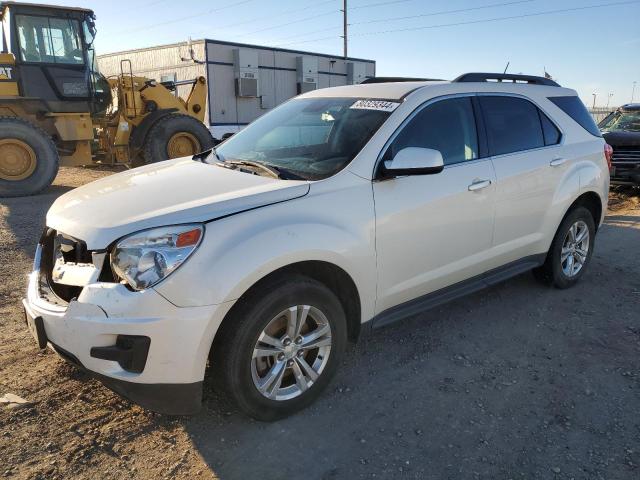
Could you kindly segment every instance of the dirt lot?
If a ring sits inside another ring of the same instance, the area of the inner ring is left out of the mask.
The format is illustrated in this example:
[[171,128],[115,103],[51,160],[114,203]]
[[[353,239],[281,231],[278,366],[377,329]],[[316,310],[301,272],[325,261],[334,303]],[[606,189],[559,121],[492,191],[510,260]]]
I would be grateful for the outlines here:
[[230,408],[208,386],[202,414],[189,418],[167,417],[144,411],[107,390],[49,352],[39,353],[24,325],[20,305],[35,243],[44,224],[45,211],[56,197],[71,188],[110,172],[64,168],[48,193],[32,198],[2,200],[0,223],[0,396],[12,392],[32,402],[21,408],[0,407],[0,476],[22,478],[219,478],[223,479],[322,478],[549,478],[604,479],[640,478],[640,207],[637,193],[612,194],[612,209],[598,237],[591,269],[576,288],[562,292],[537,285],[528,274],[366,337],[356,346],[351,346],[337,379],[320,401],[306,411],[279,423],[267,424],[251,421]]

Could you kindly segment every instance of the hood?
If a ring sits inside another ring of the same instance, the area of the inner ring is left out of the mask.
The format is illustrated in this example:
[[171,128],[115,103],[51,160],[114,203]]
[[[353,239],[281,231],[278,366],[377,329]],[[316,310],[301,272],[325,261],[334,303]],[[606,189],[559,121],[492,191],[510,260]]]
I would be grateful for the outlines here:
[[121,237],[142,229],[182,223],[203,222],[247,210],[304,196],[309,192],[309,183],[305,181],[282,180],[245,173],[195,161],[190,158],[182,158],[158,163],[112,175],[77,188],[59,197],[47,213],[47,226],[86,242],[88,249],[102,249]]
[[603,136],[606,142],[613,147],[625,147],[640,146],[640,132],[611,131],[613,132],[603,132]]

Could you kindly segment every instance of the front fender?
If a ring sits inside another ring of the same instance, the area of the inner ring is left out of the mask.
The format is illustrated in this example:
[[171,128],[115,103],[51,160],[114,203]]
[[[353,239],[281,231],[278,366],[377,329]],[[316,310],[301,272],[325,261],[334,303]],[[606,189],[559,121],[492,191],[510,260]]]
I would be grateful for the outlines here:
[[155,288],[170,301],[179,306],[198,306],[224,303],[238,299],[261,278],[285,266],[304,261],[322,261],[336,265],[352,277],[359,291],[363,320],[373,317],[377,276],[375,255],[373,202],[370,182],[348,174],[354,184],[335,189],[328,195],[327,187],[315,184],[310,193],[305,197],[245,212],[208,223],[202,243],[199,248],[185,264]]

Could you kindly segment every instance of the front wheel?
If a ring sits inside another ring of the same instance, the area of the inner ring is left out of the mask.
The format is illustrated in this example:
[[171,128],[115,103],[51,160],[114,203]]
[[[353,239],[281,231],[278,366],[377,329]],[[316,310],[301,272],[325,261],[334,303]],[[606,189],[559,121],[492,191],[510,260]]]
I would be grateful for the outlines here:
[[585,272],[592,255],[595,237],[595,223],[590,211],[583,207],[578,207],[571,211],[565,218],[558,229],[546,258],[545,264],[533,271],[536,278],[543,283],[552,285],[562,289],[571,287],[578,281]]
[[213,349],[213,365],[216,376],[225,391],[245,413],[259,420],[268,421],[287,416],[307,406],[317,398],[330,381],[340,363],[347,339],[346,318],[338,298],[324,285],[306,277],[295,276],[287,280],[253,292],[226,321]]

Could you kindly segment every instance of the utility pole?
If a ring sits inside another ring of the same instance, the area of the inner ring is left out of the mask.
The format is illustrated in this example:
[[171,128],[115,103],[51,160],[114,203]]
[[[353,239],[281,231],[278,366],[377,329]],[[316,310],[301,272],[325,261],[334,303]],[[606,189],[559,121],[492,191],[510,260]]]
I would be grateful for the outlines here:
[[634,80],[633,85],[631,99],[631,103],[633,103],[634,99],[635,89],[637,82],[635,81]]
[[345,60],[348,56],[348,31],[347,8],[347,0],[343,0],[343,9],[341,10],[343,13],[343,53]]
[[592,96],[593,94],[593,104],[592,109],[595,109],[597,93],[593,93]]
[[608,96],[606,108],[608,109],[609,107],[611,97],[615,94],[611,93],[609,93]]

